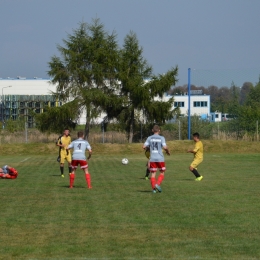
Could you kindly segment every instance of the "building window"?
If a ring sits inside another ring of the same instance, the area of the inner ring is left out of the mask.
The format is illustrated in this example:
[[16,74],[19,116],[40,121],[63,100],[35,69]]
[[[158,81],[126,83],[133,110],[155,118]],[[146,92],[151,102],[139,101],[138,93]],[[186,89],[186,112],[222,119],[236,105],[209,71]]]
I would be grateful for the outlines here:
[[174,107],[184,107],[184,102],[174,102]]
[[207,101],[194,101],[193,104],[194,107],[207,107]]
[[201,107],[207,107],[207,101],[202,101],[201,103]]

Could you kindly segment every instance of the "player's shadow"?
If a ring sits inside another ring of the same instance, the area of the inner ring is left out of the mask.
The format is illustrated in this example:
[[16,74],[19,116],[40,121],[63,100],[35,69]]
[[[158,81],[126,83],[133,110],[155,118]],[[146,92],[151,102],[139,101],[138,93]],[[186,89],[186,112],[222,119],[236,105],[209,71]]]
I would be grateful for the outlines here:
[[189,178],[190,179],[179,179],[175,181],[193,181],[194,183],[194,180]]
[[150,190],[137,190],[137,192],[144,193],[152,193],[152,191]]
[[[73,186],[72,190],[73,189],[87,189],[87,187],[83,186]],[[69,186],[67,185],[63,185],[59,187],[70,189],[69,188]]]
[[57,177],[61,177],[61,175],[59,174],[51,174],[53,175],[49,175],[52,176]]

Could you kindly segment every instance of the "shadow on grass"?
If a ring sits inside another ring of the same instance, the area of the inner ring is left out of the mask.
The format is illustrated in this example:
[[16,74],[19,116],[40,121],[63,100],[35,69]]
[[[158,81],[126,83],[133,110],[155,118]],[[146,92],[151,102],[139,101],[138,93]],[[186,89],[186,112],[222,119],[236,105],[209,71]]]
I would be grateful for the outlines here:
[[152,190],[137,190],[137,192],[148,193],[152,193]]
[[[87,189],[87,187],[85,186],[73,186],[72,190],[73,189]],[[69,189],[69,185],[64,185],[60,186],[60,187]]]

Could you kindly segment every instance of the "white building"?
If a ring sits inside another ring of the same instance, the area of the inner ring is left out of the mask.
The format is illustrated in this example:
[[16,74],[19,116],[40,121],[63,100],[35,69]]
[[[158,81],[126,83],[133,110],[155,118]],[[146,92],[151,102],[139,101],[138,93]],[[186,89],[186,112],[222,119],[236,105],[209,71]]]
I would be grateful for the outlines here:
[[19,77],[15,78],[17,79],[9,79],[11,78],[5,79],[0,79],[0,83],[1,95],[51,95],[52,90],[54,93],[56,90],[56,86],[51,84],[50,83],[50,79],[42,79],[38,78],[32,79],[27,79]]
[[[210,114],[210,97],[209,95],[197,94],[191,94],[190,97],[190,113],[192,116],[195,115],[199,116],[204,119],[205,119],[209,118]],[[174,108],[179,107],[181,116],[187,116],[188,114],[189,101],[189,97],[186,93],[185,95],[175,95],[173,96],[174,100]],[[164,100],[169,100],[172,96],[168,95],[164,97]]]

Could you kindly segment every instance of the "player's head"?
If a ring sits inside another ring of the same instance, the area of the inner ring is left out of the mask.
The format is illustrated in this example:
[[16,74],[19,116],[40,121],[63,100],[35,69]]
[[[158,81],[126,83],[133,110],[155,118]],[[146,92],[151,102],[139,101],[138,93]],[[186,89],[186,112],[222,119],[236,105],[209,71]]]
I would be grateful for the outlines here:
[[79,131],[77,135],[78,135],[78,138],[84,138],[84,134],[83,131]]
[[154,134],[155,133],[159,133],[160,131],[160,127],[158,125],[154,125],[152,130]]
[[193,134],[193,139],[194,141],[198,141],[200,138],[200,136],[198,132],[194,133]]
[[65,136],[69,136],[70,130],[67,128],[65,128],[63,133],[64,133]]

